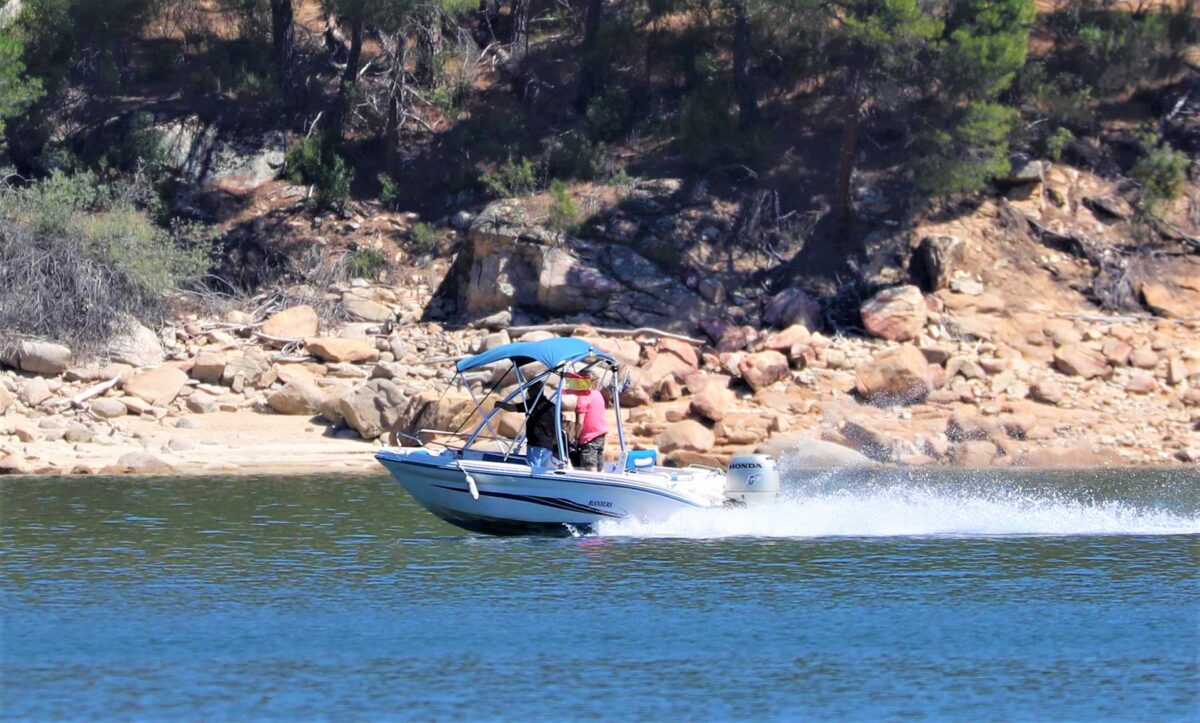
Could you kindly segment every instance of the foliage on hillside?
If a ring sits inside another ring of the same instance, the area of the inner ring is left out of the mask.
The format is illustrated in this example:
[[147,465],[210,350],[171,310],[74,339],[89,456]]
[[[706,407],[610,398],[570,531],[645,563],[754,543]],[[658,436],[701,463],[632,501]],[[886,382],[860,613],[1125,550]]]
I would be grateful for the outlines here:
[[[1012,152],[1095,162],[1093,153],[1111,108],[1141,93],[1168,103],[1196,88],[1182,55],[1200,40],[1196,0],[1133,8],[1111,0],[1062,0],[1039,15],[1031,0],[321,0],[23,0],[14,21],[0,22],[0,144],[0,167],[13,167],[29,187],[7,191],[8,204],[33,202],[45,185],[67,182],[55,172],[106,173],[116,168],[127,174],[155,165],[132,144],[134,159],[79,148],[116,111],[156,120],[205,112],[232,127],[287,131],[297,140],[289,151],[284,175],[311,188],[311,207],[338,210],[352,198],[375,198],[393,209],[409,203],[440,215],[466,203],[553,190],[553,225],[572,230],[581,223],[562,182],[594,182],[626,174],[670,173],[716,183],[725,178],[749,179],[793,197],[823,219],[812,231],[840,256],[865,234],[862,198],[880,187],[910,215],[954,204],[1009,173]],[[1199,140],[1195,131],[1167,125],[1158,111],[1126,125],[1124,150],[1101,148],[1114,172],[1136,180],[1148,214],[1181,192]],[[109,245],[166,249],[175,212],[149,213],[144,203],[122,212],[150,225]],[[194,274],[170,271],[153,284],[124,268],[135,287],[161,291]],[[164,204],[186,179],[157,177],[154,186]],[[116,257],[95,253],[83,239],[75,245],[93,262],[117,263]],[[1156,134],[1152,143],[1131,140],[1138,123]],[[115,211],[80,207],[79,214]]]
[[202,277],[213,261],[214,237],[210,229],[201,225],[175,220],[163,225],[151,218],[156,204],[155,194],[143,177],[115,183],[87,171],[73,175],[55,174],[21,188],[0,184],[0,327],[5,335],[43,336],[65,340],[79,351],[96,351],[119,326],[122,313],[149,320],[160,311],[164,294]]

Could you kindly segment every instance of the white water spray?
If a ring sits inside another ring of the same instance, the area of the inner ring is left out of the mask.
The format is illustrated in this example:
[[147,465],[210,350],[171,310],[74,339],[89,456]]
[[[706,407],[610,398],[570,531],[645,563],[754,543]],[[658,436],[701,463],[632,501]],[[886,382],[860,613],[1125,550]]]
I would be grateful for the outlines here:
[[748,508],[688,510],[663,521],[647,522],[627,520],[601,523],[596,532],[605,536],[703,538],[747,536],[793,538],[822,537],[1088,535],[1133,535],[1200,534],[1200,514],[1194,505],[1185,505],[1186,511],[1122,499],[1091,499],[1043,488],[1018,487],[999,480],[961,484],[933,484],[928,481],[935,473],[924,474],[925,481],[909,479],[898,473],[873,474],[843,471],[823,474],[800,483],[794,479],[774,504]]

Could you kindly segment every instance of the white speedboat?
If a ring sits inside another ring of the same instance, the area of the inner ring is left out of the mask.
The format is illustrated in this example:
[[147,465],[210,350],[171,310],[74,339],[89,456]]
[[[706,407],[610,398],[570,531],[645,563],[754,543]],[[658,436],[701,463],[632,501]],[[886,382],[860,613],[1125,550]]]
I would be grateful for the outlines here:
[[[528,411],[544,393],[553,404],[558,446],[554,458],[526,454],[525,426],[514,437],[506,438],[497,433],[499,406],[484,410],[491,391],[480,400],[471,392],[479,422],[468,435],[421,429],[416,435],[400,435],[413,445],[382,448],[375,456],[423,507],[447,522],[472,531],[496,534],[567,534],[591,530],[599,521],[624,519],[657,520],[689,508],[716,508],[774,498],[780,486],[773,459],[763,455],[734,456],[728,471],[702,466],[678,468],[659,465],[656,450],[631,450],[626,445],[619,402],[622,385],[618,361],[585,341],[573,338],[555,338],[542,341],[510,344],[458,361],[455,384],[467,373],[492,368],[497,387],[512,379],[511,390],[499,400],[510,406],[516,401]],[[620,453],[616,462],[607,462],[599,472],[576,469],[570,464],[562,421],[564,379],[578,379],[595,368],[609,381]]]

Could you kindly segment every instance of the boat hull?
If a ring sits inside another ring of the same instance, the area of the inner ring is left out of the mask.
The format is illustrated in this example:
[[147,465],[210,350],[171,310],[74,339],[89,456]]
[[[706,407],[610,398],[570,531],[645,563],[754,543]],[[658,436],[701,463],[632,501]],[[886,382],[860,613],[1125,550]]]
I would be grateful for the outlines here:
[[[375,455],[397,482],[430,512],[447,522],[470,531],[502,535],[546,534],[567,535],[593,530],[600,521],[626,519],[662,519],[687,508],[712,506],[709,500],[644,484],[636,484],[617,475],[573,471],[569,474],[547,471],[539,473],[524,465],[462,462],[450,456],[398,454],[384,452]],[[467,478],[467,472],[475,482],[478,498],[473,497]]]

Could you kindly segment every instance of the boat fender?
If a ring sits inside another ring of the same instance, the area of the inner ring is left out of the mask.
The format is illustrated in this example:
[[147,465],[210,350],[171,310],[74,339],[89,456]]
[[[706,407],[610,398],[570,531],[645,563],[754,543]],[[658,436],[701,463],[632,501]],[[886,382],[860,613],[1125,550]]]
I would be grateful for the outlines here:
[[468,486],[469,492],[473,499],[478,500],[480,496],[476,482],[472,475],[463,467],[460,460],[457,460],[457,468],[463,473]]
[[728,469],[724,493],[726,498],[735,502],[748,503],[772,500],[780,490],[780,480],[775,461],[768,455],[737,455],[732,458]]

